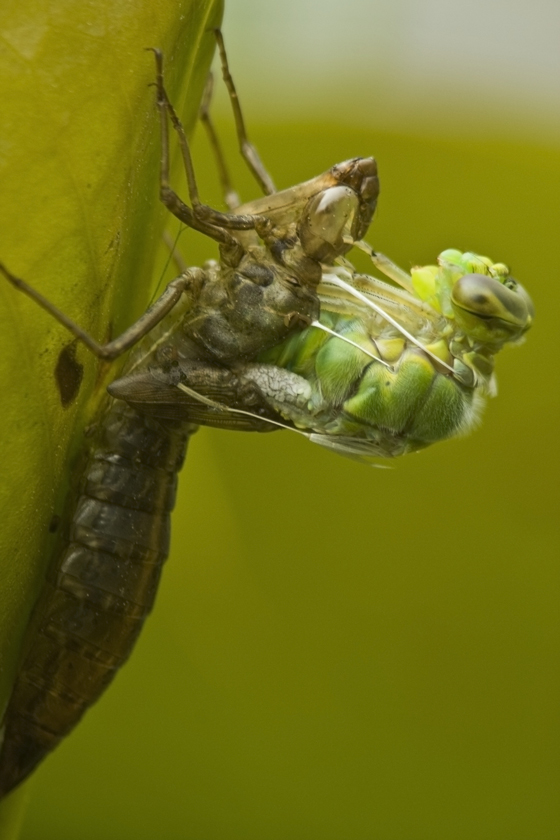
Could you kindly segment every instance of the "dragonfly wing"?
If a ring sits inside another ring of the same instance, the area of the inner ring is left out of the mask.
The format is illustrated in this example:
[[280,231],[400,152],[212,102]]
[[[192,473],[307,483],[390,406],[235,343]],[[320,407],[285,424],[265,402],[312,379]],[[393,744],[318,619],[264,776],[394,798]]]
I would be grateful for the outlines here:
[[[231,370],[202,362],[182,363],[167,372],[157,368],[136,372],[115,381],[107,388],[113,397],[124,400],[141,412],[160,420],[184,421],[236,431],[274,431],[278,428],[267,420],[281,420],[280,416],[266,403],[260,390],[254,383],[240,380]],[[251,412],[251,417],[231,412],[227,409]]]

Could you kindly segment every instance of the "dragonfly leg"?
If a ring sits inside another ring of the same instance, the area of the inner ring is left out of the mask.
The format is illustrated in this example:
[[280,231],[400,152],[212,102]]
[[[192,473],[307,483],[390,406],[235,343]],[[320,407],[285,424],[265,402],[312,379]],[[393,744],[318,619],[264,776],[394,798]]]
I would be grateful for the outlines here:
[[275,186],[270,176],[266,170],[255,147],[248,138],[237,92],[230,71],[221,29],[214,30],[221,61],[223,79],[228,91],[234,116],[240,152],[266,196],[276,192]]
[[93,354],[102,359],[111,360],[121,355],[137,343],[166,316],[178,302],[183,293],[200,287],[205,277],[204,270],[196,268],[190,269],[170,282],[160,296],[146,311],[142,316],[115,339],[103,345],[97,341],[50,301],[25,281],[12,274],[5,266],[0,263],[0,271],[13,286],[27,295],[77,337]]
[[227,246],[235,252],[240,250],[238,242],[223,228],[197,218],[192,208],[185,204],[170,186],[169,179],[169,139],[167,114],[175,118],[174,124],[184,141],[181,145],[190,191],[194,181],[195,194],[197,194],[196,185],[188,144],[181,124],[168,98],[163,85],[163,57],[160,50],[153,48],[147,48],[155,54],[157,74],[156,79],[157,98],[156,102],[160,116],[161,155],[160,162],[160,199],[170,212],[186,225],[208,236],[223,245]]
[[[169,210],[186,224],[223,244],[234,247],[239,244],[228,232],[226,228],[237,230],[259,230],[266,229],[267,219],[260,215],[238,215],[234,213],[223,213],[201,203],[199,196],[189,144],[182,124],[165,90],[163,75],[163,56],[160,50],[152,49],[156,62],[156,75],[157,105],[160,113],[162,150],[160,176],[160,198]],[[169,143],[167,117],[168,116],[177,134],[184,165],[192,208],[188,207],[169,186]]]
[[414,290],[412,283],[411,276],[385,255],[381,252],[371,250],[370,257],[373,263],[383,274],[408,291],[414,294]]
[[353,246],[366,253],[370,258],[372,262],[379,271],[399,285],[413,294],[415,294],[410,274],[402,269],[388,257],[382,253],[373,249],[369,244],[362,240],[357,240],[352,242]]
[[210,72],[206,83],[199,112],[199,118],[207,134],[208,140],[215,158],[216,164],[224,198],[224,202],[230,211],[235,210],[241,203],[238,193],[234,190],[228,170],[222,148],[214,125],[210,115],[210,104],[212,96],[214,78],[212,72]]

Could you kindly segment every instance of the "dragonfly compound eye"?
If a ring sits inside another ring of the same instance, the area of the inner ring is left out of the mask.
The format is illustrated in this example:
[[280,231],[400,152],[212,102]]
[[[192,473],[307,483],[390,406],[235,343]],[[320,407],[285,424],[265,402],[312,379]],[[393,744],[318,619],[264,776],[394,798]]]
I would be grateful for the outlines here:
[[514,341],[531,327],[534,312],[531,300],[521,285],[516,284],[514,288],[510,288],[495,278],[474,273],[464,275],[454,284],[451,295],[451,301],[457,322],[472,339],[488,344],[500,345],[508,341]]
[[326,189],[310,199],[302,216],[298,229],[298,235],[306,255],[317,260],[322,260],[335,257],[344,250],[342,237],[346,233],[350,234],[355,217],[359,207],[359,201],[357,195],[351,188],[344,186],[337,186]]

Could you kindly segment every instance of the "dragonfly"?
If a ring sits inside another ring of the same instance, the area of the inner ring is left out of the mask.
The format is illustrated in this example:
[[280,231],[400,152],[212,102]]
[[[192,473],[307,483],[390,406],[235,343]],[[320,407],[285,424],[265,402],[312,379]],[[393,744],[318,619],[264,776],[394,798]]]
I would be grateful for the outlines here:
[[398,286],[347,269],[324,270],[318,292],[321,305],[320,322],[261,353],[256,363],[243,366],[243,377],[259,386],[269,405],[279,412],[289,428],[338,453],[366,461],[377,457],[390,458],[420,450],[435,442],[470,432],[477,425],[486,397],[495,395],[494,355],[506,345],[520,343],[535,318],[533,304],[525,289],[511,276],[508,266],[477,254],[448,249],[439,255],[437,265],[418,267],[407,273],[386,258],[376,254],[376,263]]
[[[437,264],[405,272],[363,241],[376,207],[380,183],[374,158],[353,158],[308,181],[278,193],[247,136],[220,31],[215,33],[243,157],[266,195],[241,205],[230,187],[205,103],[202,110],[226,189],[227,212],[218,211],[200,202],[188,141],[164,86],[163,55],[156,49],[156,99],[161,128],[160,198],[174,216],[219,243],[220,259],[195,268],[186,267],[139,320],[109,344],[98,343],[26,282],[1,266],[6,279],[37,302],[103,360],[130,353],[121,376],[108,386],[109,398],[91,441],[85,470],[75,493],[75,507],[62,553],[55,558],[34,611],[20,667],[4,719],[0,764],[0,796],[9,793],[72,730],[88,707],[103,693],[129,655],[153,604],[162,567],[169,550],[169,519],[189,439],[200,424],[234,430],[266,432],[287,428],[341,454],[364,460],[401,455],[464,431],[474,425],[484,396],[494,391],[493,357],[505,344],[520,341],[534,319],[530,297],[502,263],[450,249],[441,253]],[[187,177],[190,206],[179,197],[169,184],[169,122],[177,135]],[[357,273],[346,255],[354,246],[366,251],[377,270],[391,282]]]

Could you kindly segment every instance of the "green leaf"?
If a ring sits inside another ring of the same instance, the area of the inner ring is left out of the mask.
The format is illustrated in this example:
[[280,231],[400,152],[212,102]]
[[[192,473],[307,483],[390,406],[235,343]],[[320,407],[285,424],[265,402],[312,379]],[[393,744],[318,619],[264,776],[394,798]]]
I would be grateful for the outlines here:
[[[135,0],[131,2],[64,0],[22,0],[3,13],[0,29],[0,179],[2,194],[0,225],[0,259],[14,275],[21,276],[100,341],[119,333],[145,309],[155,290],[154,258],[167,216],[158,199],[159,124],[153,99],[154,59],[145,47],[161,47],[165,57],[166,88],[189,130],[193,126],[215,44],[211,29],[220,24],[223,0]],[[72,343],[72,337],[44,311],[0,277],[0,377],[3,409],[0,501],[3,518],[0,541],[0,710],[7,702],[29,613],[42,583],[55,530],[82,435],[103,396],[106,369],[80,344],[65,354],[67,373],[84,374],[75,400],[57,386],[56,370],[61,351]]]

